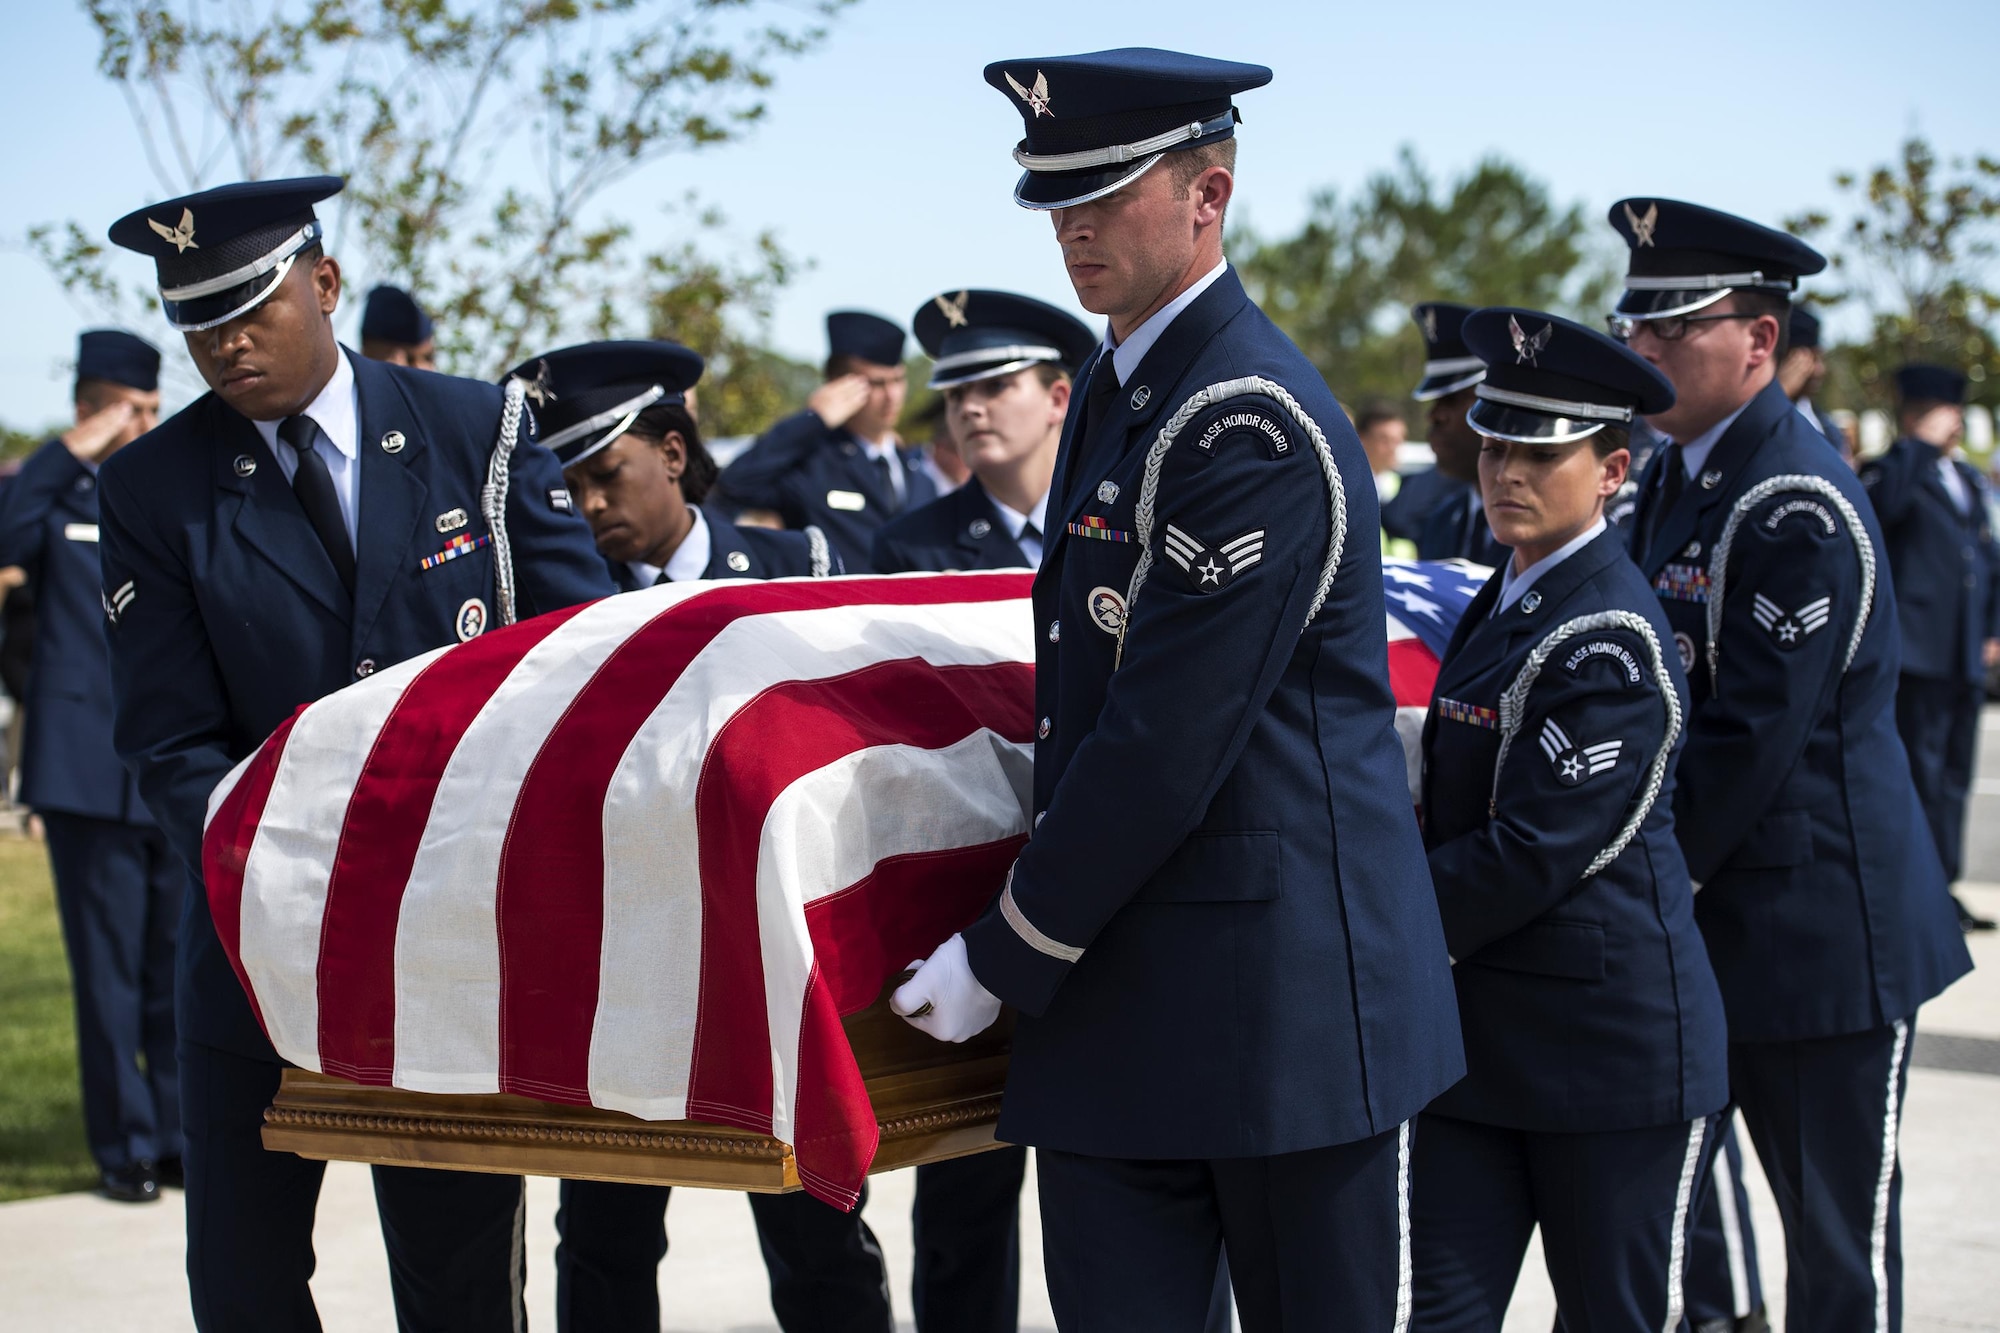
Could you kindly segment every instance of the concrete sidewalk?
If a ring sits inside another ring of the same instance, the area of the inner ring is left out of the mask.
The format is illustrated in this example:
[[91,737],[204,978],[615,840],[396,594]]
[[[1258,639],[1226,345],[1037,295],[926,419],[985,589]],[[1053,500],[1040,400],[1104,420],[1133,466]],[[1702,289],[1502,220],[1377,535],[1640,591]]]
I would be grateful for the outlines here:
[[[1902,1139],[1905,1172],[1906,1329],[1913,1333],[2000,1329],[2000,1076],[2000,935],[1972,939],[1979,970],[1923,1011]],[[154,1206],[117,1205],[89,1195],[60,1196],[0,1206],[0,1326],[9,1329],[179,1333],[190,1328],[182,1270],[180,1195]],[[673,1333],[776,1333],[747,1204],[737,1194],[682,1189],[669,1210],[670,1253],[661,1274],[666,1329]],[[359,1166],[336,1164],[328,1172],[316,1234],[320,1269],[313,1287],[329,1333],[394,1328],[368,1173]],[[888,1254],[899,1328],[909,1329],[911,1172],[876,1176],[866,1215]],[[555,1182],[530,1180],[528,1297],[532,1327],[552,1331]],[[1031,1177],[1023,1208],[1022,1330],[1054,1329],[1042,1279],[1039,1226]],[[1764,1279],[1776,1316],[1782,1307],[1784,1255],[1776,1213],[1760,1178],[1753,1178],[1753,1201]],[[1507,1333],[1548,1333],[1554,1310],[1538,1252],[1533,1252],[1506,1324]],[[2000,915],[2000,885],[1967,888],[1966,899],[1987,915]]]

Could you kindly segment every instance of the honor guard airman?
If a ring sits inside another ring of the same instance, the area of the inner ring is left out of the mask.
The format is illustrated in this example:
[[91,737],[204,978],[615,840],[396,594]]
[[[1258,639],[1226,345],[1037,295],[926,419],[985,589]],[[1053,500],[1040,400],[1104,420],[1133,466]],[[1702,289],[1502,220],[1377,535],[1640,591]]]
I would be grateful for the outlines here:
[[[587,520],[614,580],[625,590],[704,579],[822,577],[838,571],[836,560],[819,534],[740,529],[701,504],[718,471],[701,438],[689,401],[704,368],[700,355],[670,340],[594,342],[533,357],[508,374],[530,388],[543,443],[561,462],[568,490],[561,500]],[[658,1269],[668,1246],[665,1224],[669,1188],[565,1179],[557,1218],[556,1305],[558,1328],[586,1333],[656,1333],[661,1325]],[[747,1195],[770,1271],[773,1307],[783,1329],[886,1333],[891,1323],[881,1251],[858,1211],[844,1212],[804,1193]]]
[[[110,627],[115,746],[190,875],[179,939],[177,1010],[187,1186],[187,1263],[195,1322],[201,1330],[314,1330],[312,1228],[323,1163],[263,1149],[259,1132],[282,1070],[219,943],[199,876],[205,807],[214,785],[299,707],[370,673],[500,624],[614,592],[584,522],[566,503],[556,458],[530,440],[532,421],[518,392],[359,358],[336,343],[331,324],[342,286],[313,205],[342,188],[337,177],[238,183],[143,208],[113,225],[110,239],[155,261],[163,310],[211,391],[108,461],[100,473],[102,602]],[[406,1327],[515,1330],[521,1318],[519,1231],[524,1196],[520,1178],[377,1166],[375,1184],[399,1318]],[[507,483],[482,502],[490,468]]]
[[939,947],[895,997],[896,1008],[933,1036],[961,1040],[992,1023],[1003,1000],[1019,1012],[998,1137],[1036,1147],[1049,1293],[1061,1329],[1138,1328],[1173,1333],[1202,1328],[1224,1244],[1243,1328],[1390,1328],[1410,1287],[1406,1184],[1413,1116],[1463,1072],[1448,962],[1411,806],[1388,680],[1376,500],[1365,452],[1317,371],[1251,301],[1222,255],[1222,221],[1233,190],[1235,95],[1269,82],[1269,69],[1151,49],[999,61],[985,75],[1023,118],[1017,203],[1049,212],[1081,305],[1111,323],[1068,414],[1049,511],[1051,540],[1035,583],[1037,728],[1032,834],[989,913]]
[[868,572],[872,537],[891,517],[935,499],[938,492],[918,450],[902,448],[895,432],[906,393],[903,329],[888,320],[863,311],[837,311],[826,317],[829,349],[824,382],[810,397],[806,408],[772,426],[723,472],[717,493],[732,510],[765,510],[794,530],[814,526],[824,532],[849,572]]
[[1465,318],[1465,341],[1490,367],[1468,416],[1481,438],[1482,516],[1511,555],[1468,606],[1442,660],[1424,733],[1423,829],[1457,989],[1468,1076],[1425,1109],[1414,1137],[1412,1218],[1415,1290],[1412,1330],[1499,1333],[1533,1230],[1539,1225],[1562,1328],[1649,1333],[1683,1328],[1683,1259],[1693,1203],[1706,1179],[1717,1116],[1727,1102],[1727,1038],[1720,995],[1695,923],[1693,889],[1674,834],[1674,779],[1689,699],[1667,618],[1602,511],[1624,480],[1631,421],[1671,406],[1674,389],[1652,365],[1603,334],[1537,311],[1491,307]]
[[875,537],[872,562],[877,573],[1038,567],[1047,545],[1047,500],[1074,376],[1098,345],[1098,335],[1066,311],[1029,297],[986,289],[939,293],[915,312],[913,330],[934,363],[928,387],[941,392],[954,445],[973,473],[971,479],[955,490],[888,523]]
[[179,1184],[182,1166],[173,1012],[173,964],[185,874],[112,746],[112,683],[100,598],[98,470],[105,461],[158,423],[160,351],[123,330],[92,330],[79,338],[74,394],[76,425],[29,456],[0,501],[0,565],[23,568],[36,599],[37,625],[27,694],[19,801],[42,817],[74,994],[85,1133],[105,1194],[122,1202],[154,1201],[162,1184]]
[[360,331],[362,355],[371,359],[424,370],[436,370],[435,326],[432,318],[408,292],[394,286],[380,285],[370,291],[365,302]]
[[1723,993],[1731,1037],[1731,1087],[1778,1201],[1787,1241],[1787,1321],[1817,1330],[1877,1329],[1901,1306],[1899,1122],[1916,1008],[1970,968],[1895,723],[1899,615],[1882,532],[1860,483],[1788,398],[1775,376],[1797,279],[1822,270],[1825,260],[1795,237],[1710,209],[1666,199],[1632,198],[1613,205],[1609,219],[1630,247],[1630,269],[1611,326],[1676,385],[1676,403],[1649,420],[1668,439],[1640,484],[1630,550],[1660,599],[1689,676],[1691,704],[1675,802],[1676,832],[1698,893],[1696,913]]
[[[2000,546],[1995,540],[1988,487],[1979,470],[1956,455],[1962,438],[1966,376],[1943,366],[1909,365],[1896,372],[1900,435],[1887,452],[1864,465],[1859,474],[1885,534],[1887,560],[1900,614],[1902,659],[1895,712],[1924,811],[1949,884],[1961,876],[1963,837],[1988,670],[2000,654]],[[1995,924],[1957,903],[1960,924],[1967,930],[1992,930]]]
[[1778,380],[1801,414],[1828,439],[1845,461],[1852,463],[1852,444],[1839,426],[1815,407],[1812,397],[1824,381],[1828,366],[1820,349],[1821,322],[1812,311],[1795,304],[1790,311],[1785,352],[1778,369]]
[[1417,493],[1412,502],[1418,558],[1428,560],[1460,558],[1497,568],[1510,554],[1499,544],[1482,511],[1478,479],[1479,437],[1466,420],[1477,387],[1487,375],[1484,363],[1467,348],[1461,327],[1471,307],[1447,302],[1425,302],[1412,307],[1412,316],[1427,344],[1423,376],[1411,397],[1427,407],[1429,442],[1436,458],[1436,467],[1405,484],[1404,491]]

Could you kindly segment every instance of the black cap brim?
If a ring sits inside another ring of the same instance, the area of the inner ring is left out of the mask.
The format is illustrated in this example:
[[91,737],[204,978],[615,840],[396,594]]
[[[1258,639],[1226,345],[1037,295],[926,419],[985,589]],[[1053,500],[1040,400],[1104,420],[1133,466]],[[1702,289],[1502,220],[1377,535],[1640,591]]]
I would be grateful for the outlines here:
[[1162,152],[1137,161],[1103,169],[1068,172],[1025,172],[1015,188],[1014,198],[1021,207],[1043,211],[1078,206],[1106,196],[1130,184],[1156,165],[1166,154]]

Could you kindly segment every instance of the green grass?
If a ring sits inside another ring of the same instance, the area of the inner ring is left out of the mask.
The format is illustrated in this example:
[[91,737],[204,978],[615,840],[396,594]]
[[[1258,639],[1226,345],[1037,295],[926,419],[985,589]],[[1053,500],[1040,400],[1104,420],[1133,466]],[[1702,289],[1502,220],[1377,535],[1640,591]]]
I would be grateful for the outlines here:
[[81,1116],[72,1004],[68,973],[45,850],[41,845],[12,837],[0,839],[0,1202],[94,1187],[97,1175],[85,1143]]

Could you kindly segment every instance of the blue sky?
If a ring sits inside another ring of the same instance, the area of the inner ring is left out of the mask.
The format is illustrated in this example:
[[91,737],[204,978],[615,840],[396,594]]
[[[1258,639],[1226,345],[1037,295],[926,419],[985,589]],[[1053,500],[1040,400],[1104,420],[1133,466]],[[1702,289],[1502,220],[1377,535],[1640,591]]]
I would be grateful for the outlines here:
[[[934,291],[972,286],[1012,288],[1067,303],[1070,298],[1045,218],[1011,204],[1018,116],[979,76],[986,61],[1125,45],[1154,45],[1270,64],[1275,82],[1244,97],[1237,209],[1267,235],[1296,226],[1317,188],[1356,186],[1408,142],[1438,176],[1449,178],[1489,153],[1504,154],[1595,214],[1626,193],[1688,198],[1766,220],[1835,201],[1832,173],[1888,160],[1904,136],[1921,131],[1947,155],[2000,150],[1990,71],[2000,52],[2000,5],[1990,0],[1910,0],[1894,7],[1837,0],[1543,0],[1539,3],[1191,3],[1186,0],[1035,0],[996,6],[921,0],[861,0],[814,57],[782,68],[767,122],[747,143],[705,156],[670,158],[621,185],[607,205],[657,239],[668,239],[662,205],[694,187],[746,234],[768,227],[813,267],[782,296],[772,340],[791,354],[819,359],[824,310],[852,304],[903,319]],[[0,421],[26,427],[65,416],[74,334],[90,321],[17,244],[31,223],[73,215],[97,229],[158,193],[121,100],[94,74],[95,36],[75,6],[44,0],[17,7],[0,60],[0,122],[11,130],[0,172],[0,272],[11,317],[0,328]],[[159,342],[172,335],[158,323],[136,330]],[[126,256],[128,278],[142,277],[145,262]]]

